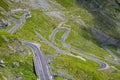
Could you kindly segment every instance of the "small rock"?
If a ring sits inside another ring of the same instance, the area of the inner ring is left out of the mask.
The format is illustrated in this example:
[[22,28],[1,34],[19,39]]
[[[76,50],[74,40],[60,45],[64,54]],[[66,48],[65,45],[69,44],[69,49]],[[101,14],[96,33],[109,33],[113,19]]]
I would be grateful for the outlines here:
[[20,66],[19,62],[13,62],[12,67],[12,68],[19,67]]
[[0,64],[3,64],[5,62],[2,60],[0,60]]

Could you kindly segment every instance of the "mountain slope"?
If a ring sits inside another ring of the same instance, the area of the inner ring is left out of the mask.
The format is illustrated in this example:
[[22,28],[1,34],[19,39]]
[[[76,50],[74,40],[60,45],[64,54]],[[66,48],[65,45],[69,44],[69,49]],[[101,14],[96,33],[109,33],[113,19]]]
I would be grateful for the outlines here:
[[[120,11],[119,0],[91,0],[93,1],[87,0],[24,0],[19,1],[17,2],[13,1],[15,5],[19,4],[17,8],[16,6],[9,7],[9,10],[12,10],[16,12],[9,16],[13,18],[7,18],[11,21],[15,23],[14,24],[6,27],[6,29],[0,29],[3,31],[1,35],[1,43],[5,40],[7,39],[5,38],[2,39],[3,33],[7,31],[11,28],[18,23],[21,23],[17,30],[14,31],[12,35],[16,37],[11,40],[13,41],[13,45],[10,46],[13,47],[13,52],[15,49],[15,55],[11,53],[13,55],[9,57],[15,56],[15,61],[13,59],[13,63],[16,62],[17,60],[17,64],[15,63],[16,66],[19,63],[20,66],[16,67],[12,70],[19,74],[17,74],[17,76],[13,74],[13,78],[11,79],[19,80],[19,79],[15,77],[19,76],[24,80],[32,80],[36,78],[34,74],[38,75],[39,74],[33,72],[34,68],[31,60],[33,55],[25,53],[32,53],[27,46],[22,46],[22,41],[27,41],[36,43],[41,45],[40,50],[45,54],[47,63],[52,75],[53,80],[63,80],[67,79],[74,80],[119,80],[120,68],[120,48],[119,39],[120,39],[118,35],[120,34],[119,28],[120,26],[119,22],[120,20]],[[21,18],[22,14],[24,17],[24,8],[26,11],[26,9],[30,11],[31,15],[31,16],[27,15],[30,17],[25,17],[25,19]],[[5,48],[8,52],[9,51],[7,47],[11,41],[9,42],[5,42],[6,46],[1,46],[1,48]],[[6,61],[12,61],[12,58],[8,59],[6,59],[6,57],[1,58]],[[1,74],[1,76],[5,76],[8,80],[9,78],[7,75]],[[11,1],[12,0],[8,0],[8,5],[10,5]],[[19,9],[23,11],[23,13],[19,13]],[[37,80],[41,77],[37,76]],[[4,11],[8,12],[5,8]],[[25,69],[28,71],[24,72],[24,70]],[[19,6],[21,3],[23,5]],[[34,64],[35,68],[37,66]],[[3,54],[2,51],[0,54]],[[20,55],[16,54],[19,53]],[[12,50],[10,47],[9,48]]]

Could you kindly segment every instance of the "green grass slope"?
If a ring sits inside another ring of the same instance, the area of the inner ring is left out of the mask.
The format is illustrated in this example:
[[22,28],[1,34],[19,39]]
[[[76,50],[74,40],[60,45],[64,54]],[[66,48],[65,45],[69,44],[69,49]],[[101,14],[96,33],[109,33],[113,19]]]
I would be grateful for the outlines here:
[[[18,46],[18,42],[16,42],[16,38],[18,40],[25,40],[39,43],[41,45],[41,49],[46,56],[49,63],[50,64],[48,64],[53,74],[53,78],[56,80],[62,80],[66,79],[75,80],[119,80],[120,76],[119,77],[120,71],[119,72],[120,67],[117,65],[113,64],[105,59],[109,59],[113,60],[113,57],[110,56],[107,51],[102,48],[101,46],[101,42],[97,41],[95,37],[91,32],[91,28],[96,28],[101,30],[111,36],[119,40],[119,29],[119,10],[119,6],[107,1],[103,0],[89,1],[91,0],[55,0],[55,2],[59,4],[62,8],[63,6],[64,8],[63,14],[64,12],[66,13],[65,17],[65,21],[62,25],[61,27],[66,27],[70,29],[71,30],[69,34],[67,39],[64,41],[68,44],[73,48],[77,50],[76,51],[72,51],[72,49],[67,48],[59,42],[61,38],[65,31],[58,31],[55,36],[55,41],[53,44],[62,49],[74,55],[84,54],[89,53],[86,55],[94,55],[94,57],[98,58],[103,61],[107,63],[111,66],[109,69],[100,71],[95,69],[100,66],[99,65],[99,64],[91,60],[84,58],[87,60],[86,61],[73,57],[72,57],[62,54],[51,47],[43,41],[39,39],[35,33],[36,31],[42,35],[45,39],[49,41],[49,37],[55,28],[61,23],[59,19],[53,18],[52,18],[47,15],[40,9],[36,9],[27,6],[27,8],[29,8],[32,15],[31,17],[27,19],[25,23],[11,36],[10,34],[5,32],[0,32],[1,35],[0,40],[0,52],[1,56],[0,59],[7,63],[3,64],[1,69],[2,73],[0,76],[1,80],[2,78],[3,80],[4,76],[8,78],[9,76],[7,75],[11,74],[13,80],[17,78],[19,75],[19,78],[22,77],[22,80],[35,80],[36,78],[35,74],[34,73],[32,62],[32,54],[26,54],[30,52],[31,52],[27,47],[23,46],[22,45]],[[14,52],[16,48],[20,49],[19,48],[25,49],[25,52],[21,52],[25,55],[21,55],[20,51]],[[116,48],[109,46],[111,47],[107,47],[112,51],[116,53],[115,54],[119,56],[120,55],[116,52]],[[3,35],[4,34],[8,38],[6,41],[6,39]],[[22,14],[18,14],[16,15],[20,15]],[[52,3],[51,6],[53,6]],[[15,66],[15,68],[12,67]]]
[[0,7],[1,7],[7,11],[9,10],[9,6],[8,5],[4,0],[0,0]]
[[[0,64],[0,69],[1,73],[0,76],[0,80],[10,79],[15,80],[17,80],[21,78],[23,80],[28,80],[26,79],[32,80],[36,78],[35,74],[34,73],[33,65],[32,60],[32,54],[29,54],[28,56],[27,52],[22,52],[20,53],[19,51],[15,51],[16,49],[17,47],[18,49],[18,42],[15,40],[16,38],[15,36],[5,32],[1,31],[0,32],[0,61],[3,61]],[[26,48],[23,46],[19,46],[19,47],[23,48],[22,47]]]

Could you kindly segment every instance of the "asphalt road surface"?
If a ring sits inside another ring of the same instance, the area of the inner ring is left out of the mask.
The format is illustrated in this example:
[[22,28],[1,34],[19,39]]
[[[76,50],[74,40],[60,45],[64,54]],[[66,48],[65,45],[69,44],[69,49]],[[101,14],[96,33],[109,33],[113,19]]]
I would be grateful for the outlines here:
[[33,43],[23,41],[22,43],[27,46],[31,48],[34,53],[34,57],[33,58],[35,67],[35,71],[37,75],[40,79],[41,80],[52,80],[52,76],[50,71],[48,67],[46,59],[44,55],[40,49],[40,47]]
[[[83,54],[78,54],[81,56],[88,59],[98,63],[99,64],[101,65],[96,69],[99,70],[103,70],[108,68],[109,67],[108,64],[96,58],[94,58],[90,56]],[[54,45],[50,42],[48,41],[38,33],[36,31],[36,33],[38,37],[39,38],[47,44],[52,47],[56,50],[61,53],[63,53],[69,56],[72,56],[77,58],[78,57],[70,53],[60,49],[60,48]]]
[[12,21],[15,22],[15,26],[12,27],[8,32],[12,34],[13,33],[25,22],[27,17],[28,17],[28,14],[30,17],[30,13],[27,9],[25,12],[24,10],[24,13],[20,18],[19,20],[12,17],[11,18]]

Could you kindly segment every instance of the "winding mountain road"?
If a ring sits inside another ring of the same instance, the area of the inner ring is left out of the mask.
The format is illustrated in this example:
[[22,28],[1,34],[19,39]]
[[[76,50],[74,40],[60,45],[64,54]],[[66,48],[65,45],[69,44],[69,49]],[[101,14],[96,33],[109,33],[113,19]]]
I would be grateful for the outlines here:
[[65,27],[61,27],[63,23],[60,23],[57,28],[55,28],[49,38],[49,39],[53,44],[55,36],[58,31],[61,30],[65,30],[65,32],[62,37],[60,41],[61,44],[68,49],[76,52],[80,54],[79,55],[83,57],[91,60],[98,63],[100,65],[97,69],[97,70],[101,70],[106,69],[110,66],[108,64],[94,57],[86,55],[87,54],[82,54],[77,50],[76,50],[69,45],[65,42],[66,38],[69,36],[70,30],[69,28]]
[[115,60],[119,60],[120,62],[120,58],[116,55],[109,49],[107,47],[108,45],[107,44],[103,44],[102,46],[114,59]]
[[[37,34],[38,38],[41,38],[39,39],[45,42],[45,43],[52,47],[59,52],[65,54],[69,56],[71,56],[82,59],[83,61],[87,61],[84,59],[85,58],[86,58],[98,63],[99,64],[101,65],[96,69],[99,70],[103,70],[108,68],[109,67],[107,63],[103,62],[100,60],[96,58],[94,58],[90,56],[88,56],[84,54],[78,54],[81,55],[79,56],[79,57],[74,55],[70,53],[65,51],[54,45],[43,37],[37,32],[36,31],[36,36]],[[54,35],[53,34],[53,36],[54,36]],[[66,37],[65,36],[65,38],[66,38]],[[64,40],[64,39],[63,38],[63,40]],[[81,57],[80,56],[83,56]],[[83,58],[82,57],[85,57]]]
[[[101,46],[104,48],[102,49],[104,49],[113,57],[115,61],[113,62],[118,61],[120,61],[120,58],[116,55],[109,49],[108,50],[107,46],[112,45],[116,46],[117,48],[117,52],[120,53],[119,50],[120,52],[120,44],[118,44],[116,40],[113,38],[112,38],[106,34],[99,30],[95,28],[92,28],[91,30],[94,36],[101,42],[103,42]],[[111,62],[111,61],[110,60],[110,62]]]
[[69,36],[70,30],[69,28],[65,27],[61,27],[63,23],[62,21],[58,26],[58,27],[54,29],[52,33],[49,37],[49,40],[52,42],[54,42],[54,40],[56,33],[60,30],[65,30],[65,32],[62,37],[60,41],[60,43],[64,46],[68,48],[71,48],[70,45],[66,44],[65,41],[68,36]]
[[[35,68],[35,71],[38,77],[38,79],[36,80],[53,80],[52,77],[51,72],[49,70],[47,63],[47,61],[44,55],[40,49],[40,46],[35,44],[35,43],[28,42],[24,41],[22,41],[23,44],[31,48],[34,53],[33,60]],[[11,20],[15,22],[15,26],[12,27],[8,32],[12,34],[25,22],[27,17],[30,17],[27,15],[30,15],[30,13],[27,9],[24,14],[23,13],[23,17],[22,15],[19,20],[12,17],[11,16]],[[18,11],[20,10],[15,10],[15,12]]]
[[40,79],[41,80],[52,80],[52,76],[50,71],[49,70],[46,59],[44,55],[40,49],[40,47],[34,43],[27,42],[23,41],[22,43],[27,46],[31,48],[34,53],[34,55],[33,59],[35,67],[35,71],[37,75]]
[[50,38],[49,38],[51,42],[54,42],[54,38],[56,33],[60,30],[65,30],[65,32],[62,37],[60,41],[61,42],[63,43],[68,36],[70,31],[70,29],[66,27],[58,27],[60,28],[55,28],[51,35],[50,34]]
[[[25,22],[27,17],[29,16],[27,15],[31,15],[30,14],[29,10],[25,10],[27,11],[24,11],[24,13],[20,18],[19,20],[12,17],[11,18],[12,21],[15,22],[15,26],[12,27],[8,32],[12,34]],[[15,12],[16,12],[16,11],[15,10]]]

